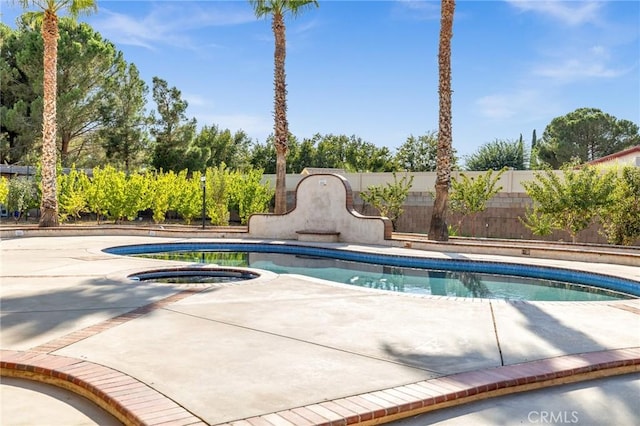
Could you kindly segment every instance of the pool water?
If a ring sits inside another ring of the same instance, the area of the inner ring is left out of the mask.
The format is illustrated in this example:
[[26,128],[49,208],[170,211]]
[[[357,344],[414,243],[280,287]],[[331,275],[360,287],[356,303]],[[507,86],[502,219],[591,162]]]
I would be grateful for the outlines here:
[[329,257],[288,253],[251,252],[237,251],[166,251],[168,252],[138,253],[135,256],[211,264],[227,267],[247,267],[271,271],[280,274],[298,274],[335,282],[370,288],[416,294],[455,297],[515,300],[559,301],[603,301],[634,298],[626,294],[601,288],[547,279],[467,271],[455,271],[384,265],[337,259]]

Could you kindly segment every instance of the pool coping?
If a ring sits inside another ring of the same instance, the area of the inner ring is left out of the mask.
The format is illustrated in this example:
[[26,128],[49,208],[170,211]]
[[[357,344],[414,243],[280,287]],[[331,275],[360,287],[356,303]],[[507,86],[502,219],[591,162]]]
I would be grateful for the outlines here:
[[[599,263],[610,263],[631,266],[637,265],[640,260],[640,247],[538,240],[454,237],[444,242],[429,240],[425,234],[393,232],[390,239],[385,240],[385,247],[409,248],[419,250],[512,256],[527,259],[535,258],[553,260],[585,261]],[[60,236],[99,236],[103,235],[120,236],[141,236],[198,239],[203,238],[212,239],[256,239],[249,234],[247,226],[208,226],[204,229],[194,225],[157,224],[145,226],[133,225],[119,225],[107,223],[96,225],[63,225],[53,228],[41,228],[35,225],[1,223],[0,228],[0,239]]]

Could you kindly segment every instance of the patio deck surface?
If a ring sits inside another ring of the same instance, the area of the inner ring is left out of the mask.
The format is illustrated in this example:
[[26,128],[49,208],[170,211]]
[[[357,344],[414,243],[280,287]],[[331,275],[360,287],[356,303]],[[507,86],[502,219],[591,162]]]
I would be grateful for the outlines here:
[[[0,360],[3,375],[48,382],[85,396],[127,424],[280,425],[377,424],[467,402],[571,382],[640,371],[640,299],[605,302],[516,302],[409,295],[357,288],[294,275],[263,274],[259,279],[231,284],[192,285],[132,283],[126,275],[167,264],[163,261],[110,255],[101,251],[108,246],[181,240],[174,238],[108,236],[15,238],[1,241],[1,295]],[[640,267],[468,254],[465,258],[543,264],[616,275],[640,281]],[[444,257],[452,254],[387,247],[357,247],[378,252]],[[620,414],[617,424],[637,424],[639,403]],[[11,404],[4,396],[2,405]]]

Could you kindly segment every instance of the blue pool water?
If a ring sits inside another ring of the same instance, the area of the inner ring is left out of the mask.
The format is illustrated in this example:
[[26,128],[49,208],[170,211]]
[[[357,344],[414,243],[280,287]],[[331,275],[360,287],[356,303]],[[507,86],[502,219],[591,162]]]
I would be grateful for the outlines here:
[[615,277],[557,268],[455,259],[439,259],[366,253],[361,252],[287,244],[223,243],[172,243],[168,244],[151,244],[115,247],[104,250],[114,254],[143,256],[171,260],[256,268],[281,273],[294,273],[352,285],[410,293],[462,297],[520,300],[589,301],[624,299],[640,296],[640,283]]

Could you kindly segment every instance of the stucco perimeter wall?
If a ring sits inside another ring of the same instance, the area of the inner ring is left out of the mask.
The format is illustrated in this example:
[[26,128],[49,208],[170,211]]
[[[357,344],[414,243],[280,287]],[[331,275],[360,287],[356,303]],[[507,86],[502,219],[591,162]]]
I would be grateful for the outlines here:
[[[356,193],[367,190],[368,186],[381,185],[386,185],[386,183],[393,183],[393,173],[345,173],[343,176],[349,183],[351,189]],[[501,192],[508,193],[525,193],[522,182],[535,180],[535,175],[536,171],[526,170],[507,170],[500,178],[497,185],[502,187]],[[413,184],[409,192],[422,192],[435,191],[436,172],[412,172],[407,174],[414,177]],[[297,174],[288,174],[286,178],[287,190],[293,192],[298,184],[306,176]],[[267,174],[263,176],[263,182],[270,182],[271,186],[275,188],[275,175]],[[465,171],[464,174],[470,177],[476,177],[484,174],[486,172]],[[457,171],[453,171],[451,176],[457,178],[461,172]],[[402,172],[398,172],[397,177],[399,181],[405,174]],[[563,172],[556,171],[557,175]]]
[[289,212],[283,215],[267,214],[253,214],[249,219],[248,227],[250,236],[256,238],[299,239],[301,233],[337,233],[337,240],[341,242],[390,245],[391,234],[392,230],[390,221],[385,218],[364,216],[354,210],[352,191],[348,181],[341,176],[332,174],[316,174],[307,176],[298,181],[294,196],[294,206]]

